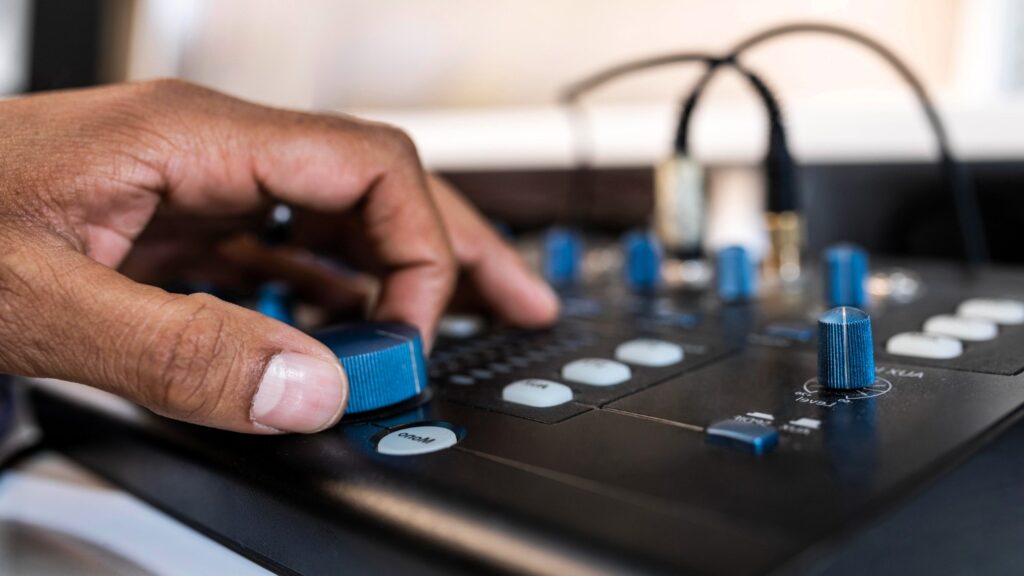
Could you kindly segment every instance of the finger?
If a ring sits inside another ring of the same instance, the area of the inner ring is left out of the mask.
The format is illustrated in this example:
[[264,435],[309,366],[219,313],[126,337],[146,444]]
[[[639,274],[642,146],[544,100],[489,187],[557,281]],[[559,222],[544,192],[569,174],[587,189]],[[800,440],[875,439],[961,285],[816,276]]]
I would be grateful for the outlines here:
[[555,321],[558,313],[558,299],[548,284],[528,268],[523,260],[476,211],[444,180],[430,175],[428,182],[442,215],[458,263],[486,304],[507,321],[525,327],[543,327]]
[[269,247],[259,242],[255,236],[244,235],[223,243],[219,251],[228,261],[263,280],[278,280],[287,283],[295,295],[303,301],[334,311],[360,310],[364,312],[377,300],[378,284],[366,275],[343,270],[324,261],[303,250],[287,247]]
[[310,337],[286,325],[204,294],[178,296],[131,280],[58,242],[25,244],[24,238],[0,258],[0,290],[4,295],[4,322],[0,324],[0,337],[6,343],[0,355],[0,370],[31,376],[57,377],[94,386],[128,398],[163,415],[204,425],[248,433],[315,432],[336,423],[347,401],[347,384],[342,366],[328,348]]
[[454,260],[441,220],[428,189],[415,147],[406,135],[390,127],[338,117],[304,114],[260,107],[179,82],[163,82],[144,87],[153,93],[144,98],[148,131],[163,135],[148,163],[159,168],[162,180],[158,185],[168,203],[187,212],[207,215],[244,213],[266,203],[266,195],[299,207],[330,213],[358,212],[360,232],[367,241],[364,250],[375,258],[382,270],[380,301],[373,315],[379,319],[402,321],[417,325],[426,337],[431,334],[453,290],[456,270]]

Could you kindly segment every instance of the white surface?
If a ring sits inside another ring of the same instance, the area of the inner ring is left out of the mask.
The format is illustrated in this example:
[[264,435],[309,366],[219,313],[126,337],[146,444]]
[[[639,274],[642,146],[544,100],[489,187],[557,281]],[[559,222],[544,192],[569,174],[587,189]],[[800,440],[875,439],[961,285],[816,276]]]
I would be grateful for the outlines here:
[[966,317],[984,319],[1007,325],[1015,325],[1024,323],[1024,303],[1018,301],[1006,299],[978,298],[967,300],[961,303],[957,309],[958,315]]
[[534,407],[553,407],[571,401],[573,397],[572,390],[563,384],[543,379],[524,379],[512,383],[504,387],[502,394],[503,401]]
[[954,338],[915,332],[907,332],[894,335],[886,342],[886,351],[891,354],[905,356],[933,359],[948,359],[955,358],[961,355],[963,350],[962,343]]
[[[426,164],[433,169],[458,170],[564,167],[573,165],[575,158],[569,120],[563,108],[551,106],[402,111],[365,109],[348,112],[401,127],[412,135]],[[810,97],[786,101],[785,110],[790,146],[797,161],[927,161],[935,158],[934,141],[919,111],[908,98],[851,92],[829,97]],[[674,102],[651,104],[588,106],[594,164],[605,166],[652,166],[669,155],[678,108]],[[1024,157],[1024,131],[1007,128],[1024,125],[1024,99],[1008,98],[997,102],[949,104],[939,110],[947,123],[955,153],[967,158],[1006,159]],[[722,164],[751,163],[761,161],[767,139],[762,110],[755,103],[707,103],[693,127],[694,155],[701,161]]]
[[613,360],[601,358],[584,358],[569,362],[562,369],[562,378],[569,381],[594,386],[610,386],[620,384],[627,381],[631,378],[631,370],[627,365]]
[[415,426],[392,432],[381,438],[377,445],[377,451],[382,454],[397,456],[405,456],[425,454],[445,449],[455,445],[458,440],[454,432],[450,429],[438,426]]
[[[13,469],[0,474],[0,521],[16,521],[32,526],[70,535],[105,549],[158,575],[263,576],[271,573],[122,491],[103,482],[64,458],[50,453],[44,453]],[[7,572],[0,554],[0,573],[11,576],[23,576]]]
[[950,337],[973,342],[993,340],[998,334],[998,328],[995,322],[983,319],[944,314],[931,317],[923,324],[923,331],[930,334]]
[[615,358],[623,362],[644,366],[657,367],[669,366],[682,361],[684,356],[684,352],[681,346],[661,340],[653,339],[635,339],[620,344],[615,351]]

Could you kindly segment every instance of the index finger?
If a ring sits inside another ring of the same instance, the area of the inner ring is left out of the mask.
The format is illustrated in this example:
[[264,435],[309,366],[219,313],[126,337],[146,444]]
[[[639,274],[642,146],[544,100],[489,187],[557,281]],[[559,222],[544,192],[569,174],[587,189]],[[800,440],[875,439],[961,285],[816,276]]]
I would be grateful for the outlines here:
[[171,134],[172,152],[163,164],[167,201],[201,214],[221,214],[249,210],[264,203],[265,195],[298,206],[325,212],[360,211],[362,234],[368,241],[367,250],[383,272],[380,299],[374,316],[379,319],[406,322],[417,326],[428,340],[455,287],[456,265],[443,224],[428,188],[413,142],[399,129],[342,117],[307,114],[264,108],[198,88],[173,86],[170,94],[159,95],[174,107],[174,125],[162,126],[162,132]]

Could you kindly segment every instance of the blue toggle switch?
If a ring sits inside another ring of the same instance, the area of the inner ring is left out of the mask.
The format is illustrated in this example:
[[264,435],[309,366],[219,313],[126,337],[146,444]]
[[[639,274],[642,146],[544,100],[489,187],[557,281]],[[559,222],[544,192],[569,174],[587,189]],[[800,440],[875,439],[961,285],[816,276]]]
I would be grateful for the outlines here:
[[866,285],[868,273],[868,256],[864,250],[854,245],[846,244],[837,244],[825,250],[824,255],[826,302],[829,307],[844,306],[865,307],[868,302]]
[[653,233],[641,231],[635,231],[626,235],[623,242],[625,257],[626,282],[631,288],[641,290],[656,288],[660,282],[661,276],[662,249],[660,243]]
[[763,455],[776,447],[779,439],[779,432],[773,427],[755,423],[730,420],[724,420],[709,425],[705,430],[706,437],[709,442],[728,445],[747,450],[757,455]]
[[577,232],[561,227],[553,227],[546,232],[543,239],[542,256],[543,275],[548,282],[556,286],[572,284],[579,280],[580,276],[583,246],[581,238]]
[[747,249],[741,246],[729,246],[721,249],[717,253],[716,263],[717,284],[719,297],[726,302],[738,302],[750,300],[755,297],[757,290],[757,271]]
[[843,390],[863,388],[872,385],[876,379],[870,316],[862,310],[844,306],[832,309],[824,313],[818,320],[818,381],[824,388]]
[[395,323],[369,323],[329,328],[312,335],[328,346],[336,355],[344,368],[349,384],[349,395],[346,413],[351,414],[383,408],[409,399],[419,394],[426,387],[427,379],[422,341],[418,330],[411,326]]

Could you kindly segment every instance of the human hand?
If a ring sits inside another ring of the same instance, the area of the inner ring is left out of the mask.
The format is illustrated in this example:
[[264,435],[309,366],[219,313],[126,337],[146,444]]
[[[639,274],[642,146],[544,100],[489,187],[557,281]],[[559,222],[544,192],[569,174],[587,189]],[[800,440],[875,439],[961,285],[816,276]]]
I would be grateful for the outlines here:
[[[162,246],[166,262],[191,250],[222,256],[224,262],[255,266],[260,249],[247,243],[273,202],[284,202],[298,210],[295,241],[306,250],[342,258],[377,277],[380,283],[372,318],[416,325],[428,340],[451,296],[460,272],[495,311],[509,322],[536,327],[552,322],[558,312],[555,296],[452,188],[423,171],[410,138],[394,128],[346,117],[298,113],[258,106],[178,81],[161,81],[29,97],[0,103],[0,241],[0,372],[76,381],[116,393],[172,418],[249,433],[315,432],[337,422],[347,399],[347,380],[335,356],[321,343],[292,327],[205,294],[178,295],[133,280],[115,269],[131,263],[135,244],[147,240],[146,228],[158,212],[175,223]],[[319,287],[321,295],[345,300],[346,279],[322,268],[297,266],[293,271]]]

